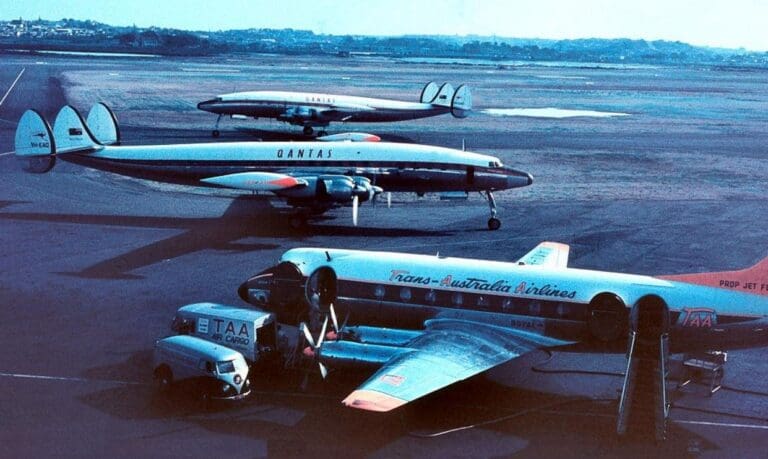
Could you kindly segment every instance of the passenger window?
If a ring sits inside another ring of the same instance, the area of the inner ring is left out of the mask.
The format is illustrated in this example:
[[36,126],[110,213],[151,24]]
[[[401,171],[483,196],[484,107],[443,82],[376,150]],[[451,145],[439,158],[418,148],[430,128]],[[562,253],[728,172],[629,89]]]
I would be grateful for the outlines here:
[[409,302],[411,300],[412,296],[411,289],[407,287],[403,287],[400,291],[400,296],[401,300],[405,302]]
[[377,299],[381,300],[384,297],[385,293],[385,287],[381,285],[379,285],[375,287],[374,291],[374,295]]
[[430,304],[434,304],[436,300],[436,294],[434,290],[429,290],[425,295],[425,301]]
[[463,295],[460,293],[454,293],[452,296],[452,301],[455,306],[460,307],[463,305]]

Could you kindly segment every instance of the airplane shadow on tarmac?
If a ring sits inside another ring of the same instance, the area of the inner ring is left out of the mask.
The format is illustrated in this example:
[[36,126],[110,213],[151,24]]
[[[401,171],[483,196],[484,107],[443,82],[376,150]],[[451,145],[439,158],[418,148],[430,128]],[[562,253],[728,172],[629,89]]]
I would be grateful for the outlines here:
[[[140,275],[130,274],[132,270],[195,252],[211,249],[225,251],[252,252],[279,248],[280,244],[264,243],[243,243],[237,241],[251,237],[292,238],[299,239],[314,236],[412,237],[443,235],[448,233],[441,232],[394,228],[379,228],[326,225],[311,225],[301,230],[292,229],[290,223],[292,212],[284,208],[275,208],[264,197],[242,196],[234,199],[222,216],[198,218],[72,214],[61,214],[25,212],[0,212],[0,218],[5,219],[77,224],[142,228],[179,229],[182,233],[138,248],[92,265],[78,272],[67,272],[62,274],[88,278],[119,279],[142,279]],[[0,209],[20,202],[0,201]]]
[[[297,389],[302,372],[287,372],[280,368],[260,368],[256,373],[269,372],[270,378],[255,376],[252,396],[241,402],[204,404],[193,388],[182,386],[166,395],[159,394],[144,377],[146,384],[129,384],[91,392],[80,397],[80,402],[114,417],[131,420],[154,419],[173,419],[216,432],[246,437],[268,437],[271,447],[303,448],[296,439],[313,438],[323,432],[337,437],[326,454],[333,455],[335,447],[347,456],[362,457],[378,451],[386,456],[409,456],[408,451],[421,450],[426,446],[434,453],[424,457],[471,456],[488,450],[488,436],[493,437],[492,456],[521,454],[525,457],[577,456],[582,457],[688,457],[692,446],[700,453],[719,449],[713,443],[673,422],[668,429],[668,440],[659,444],[646,432],[619,437],[615,434],[617,399],[595,400],[582,396],[559,395],[498,384],[481,375],[456,384],[388,413],[373,413],[343,407],[340,401],[364,379],[367,373],[356,371],[332,372],[326,380],[315,377],[305,393]],[[151,366],[151,350],[135,353],[123,364],[92,368],[84,376],[91,379],[116,380],[128,374],[149,374]],[[567,435],[569,439],[560,446],[552,435]],[[585,448],[577,453],[562,448],[572,448],[575,443]]]

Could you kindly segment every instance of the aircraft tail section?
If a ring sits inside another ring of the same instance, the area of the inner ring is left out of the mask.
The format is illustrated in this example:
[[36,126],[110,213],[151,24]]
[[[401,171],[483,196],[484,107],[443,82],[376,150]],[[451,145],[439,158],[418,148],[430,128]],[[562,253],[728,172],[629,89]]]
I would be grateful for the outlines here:
[[88,114],[86,124],[97,141],[104,145],[114,145],[120,143],[120,135],[119,126],[114,112],[104,103],[96,103],[91,109]]
[[426,84],[421,93],[420,100],[421,103],[433,103],[437,96],[440,89],[436,83],[432,81]]
[[37,110],[27,110],[22,116],[18,123],[15,135],[15,156],[25,162],[24,170],[35,173],[45,173],[52,169],[55,164],[56,145],[53,133],[49,124]]
[[465,118],[472,109],[472,97],[470,89],[468,86],[461,84],[455,91],[451,100],[451,112],[454,117],[459,118]]
[[452,99],[454,95],[454,90],[453,86],[449,83],[444,83],[439,89],[437,94],[434,98],[431,103],[434,105],[439,106],[450,108]]
[[80,114],[77,110],[67,104],[59,112],[54,122],[53,134],[56,144],[56,154],[75,152],[83,152],[98,149],[101,145],[90,130]]
[[768,296],[768,256],[755,265],[746,269],[730,271],[657,276],[663,279],[734,290],[746,293],[756,294]]
[[434,82],[431,82],[423,89],[421,97],[423,104],[432,93],[436,91],[436,93],[428,103],[438,106],[449,108],[453,116],[457,118],[465,118],[472,109],[472,95],[469,87],[463,84],[454,89],[451,84],[445,83],[438,88]]

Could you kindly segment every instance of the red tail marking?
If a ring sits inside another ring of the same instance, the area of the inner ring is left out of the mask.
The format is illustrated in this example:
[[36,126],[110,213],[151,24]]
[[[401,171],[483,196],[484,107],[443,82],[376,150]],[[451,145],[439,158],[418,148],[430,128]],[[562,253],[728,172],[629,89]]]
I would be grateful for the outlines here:
[[732,271],[670,275],[656,276],[659,278],[669,280],[714,287],[739,291],[748,293],[768,296],[768,257],[751,267],[745,269]]

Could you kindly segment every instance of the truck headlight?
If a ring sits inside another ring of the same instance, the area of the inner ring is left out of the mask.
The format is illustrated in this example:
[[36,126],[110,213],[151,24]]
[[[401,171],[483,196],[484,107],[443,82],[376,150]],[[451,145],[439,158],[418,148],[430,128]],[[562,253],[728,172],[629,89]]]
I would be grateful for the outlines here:
[[242,377],[238,374],[234,376],[234,383],[239,385],[242,381]]

